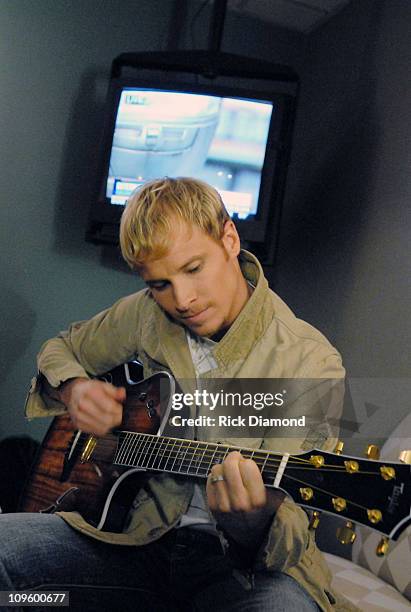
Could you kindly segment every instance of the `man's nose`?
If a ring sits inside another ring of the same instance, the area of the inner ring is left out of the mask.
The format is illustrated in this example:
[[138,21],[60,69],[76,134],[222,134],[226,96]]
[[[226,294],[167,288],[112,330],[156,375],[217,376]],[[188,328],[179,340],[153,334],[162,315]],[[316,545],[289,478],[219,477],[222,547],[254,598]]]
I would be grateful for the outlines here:
[[174,287],[174,301],[175,307],[178,312],[182,314],[190,309],[191,306],[196,299],[196,294],[194,289],[191,284],[182,284],[177,287]]

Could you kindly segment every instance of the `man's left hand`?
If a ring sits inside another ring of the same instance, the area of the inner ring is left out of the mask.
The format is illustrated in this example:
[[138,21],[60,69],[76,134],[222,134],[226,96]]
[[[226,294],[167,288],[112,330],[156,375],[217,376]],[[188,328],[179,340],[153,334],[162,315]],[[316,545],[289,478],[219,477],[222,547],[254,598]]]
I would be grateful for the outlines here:
[[221,527],[233,540],[246,547],[257,547],[268,525],[286,495],[280,490],[266,490],[259,468],[253,460],[243,458],[239,451],[233,451],[227,455],[226,459],[221,463],[213,466],[207,481],[207,496],[209,507]]

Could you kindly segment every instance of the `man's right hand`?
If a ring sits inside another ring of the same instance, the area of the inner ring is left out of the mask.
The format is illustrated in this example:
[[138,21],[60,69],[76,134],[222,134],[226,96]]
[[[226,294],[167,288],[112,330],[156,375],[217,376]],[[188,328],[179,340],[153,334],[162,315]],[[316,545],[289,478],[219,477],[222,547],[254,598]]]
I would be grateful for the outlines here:
[[120,425],[122,420],[122,404],[126,398],[126,390],[122,387],[116,387],[109,383],[85,378],[74,378],[64,383],[59,391],[60,398],[67,408],[75,428],[99,436],[105,436],[111,429]]

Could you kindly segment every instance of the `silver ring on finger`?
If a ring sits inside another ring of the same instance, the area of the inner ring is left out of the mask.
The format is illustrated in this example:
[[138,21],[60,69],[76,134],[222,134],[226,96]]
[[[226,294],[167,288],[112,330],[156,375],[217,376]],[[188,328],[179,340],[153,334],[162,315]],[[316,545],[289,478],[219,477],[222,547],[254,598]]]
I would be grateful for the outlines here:
[[212,476],[211,478],[211,482],[212,484],[216,484],[217,482],[224,481],[225,479],[223,475],[220,475],[216,476]]

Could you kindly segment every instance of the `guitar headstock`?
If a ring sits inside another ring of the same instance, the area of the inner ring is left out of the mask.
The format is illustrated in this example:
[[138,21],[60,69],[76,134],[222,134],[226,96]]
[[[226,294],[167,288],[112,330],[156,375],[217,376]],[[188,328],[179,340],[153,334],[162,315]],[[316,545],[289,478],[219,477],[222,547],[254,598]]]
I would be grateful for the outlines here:
[[314,449],[307,452],[290,456],[282,476],[280,487],[290,494],[296,503],[313,510],[334,514],[345,519],[371,528],[391,539],[396,540],[407,525],[411,523],[411,466],[400,462],[379,461],[339,454]]

